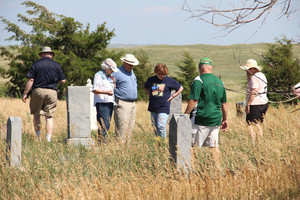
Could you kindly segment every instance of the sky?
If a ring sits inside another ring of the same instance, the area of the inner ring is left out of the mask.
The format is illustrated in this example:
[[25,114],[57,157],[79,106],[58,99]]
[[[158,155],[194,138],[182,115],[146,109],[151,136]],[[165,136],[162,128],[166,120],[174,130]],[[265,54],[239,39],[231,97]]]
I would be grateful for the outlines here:
[[[261,21],[254,22],[237,29],[228,35],[220,29],[195,18],[189,18],[190,14],[182,9],[184,0],[91,0],[34,0],[32,1],[47,7],[52,12],[71,17],[85,25],[90,22],[91,30],[95,30],[96,27],[104,22],[107,22],[107,28],[114,31],[116,36],[109,42],[112,44],[135,44],[139,45],[156,44],[182,45],[199,44],[225,45],[238,44],[249,44],[265,42],[270,43],[275,42],[275,38],[280,38],[284,35],[291,40],[291,38],[300,40],[300,0],[292,0],[292,8],[298,11],[291,15],[288,20],[285,16],[279,19],[280,11],[280,7],[275,6],[262,27],[256,34],[255,31],[259,28]],[[25,30],[31,30],[18,21],[17,14],[25,14],[27,8],[21,4],[23,0],[0,0],[0,16],[18,25]],[[13,41],[4,41],[12,35],[4,29],[5,25],[0,21],[0,46],[18,44]],[[193,8],[199,7],[205,0],[187,0]],[[225,0],[223,1],[236,3],[241,0]]]

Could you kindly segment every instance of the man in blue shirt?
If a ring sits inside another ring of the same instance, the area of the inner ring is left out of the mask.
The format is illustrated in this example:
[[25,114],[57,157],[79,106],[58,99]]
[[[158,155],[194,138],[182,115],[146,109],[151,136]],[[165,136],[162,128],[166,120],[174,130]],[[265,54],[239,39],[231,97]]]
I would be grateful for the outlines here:
[[44,114],[46,121],[46,138],[49,143],[52,137],[54,123],[53,120],[53,115],[57,105],[57,82],[62,84],[66,82],[64,74],[60,65],[56,62],[52,60],[55,54],[50,47],[44,47],[39,54],[41,59],[33,63],[31,68],[27,75],[28,79],[25,88],[24,94],[22,100],[25,104],[29,92],[32,87],[32,91],[30,103],[30,110],[34,117],[33,121],[35,130],[39,139],[40,135],[41,123],[40,116]]
[[136,109],[135,102],[137,98],[137,80],[135,75],[133,71],[133,66],[139,65],[139,61],[131,54],[126,54],[125,57],[121,58],[123,62],[122,66],[118,68],[118,72],[112,74],[115,78],[115,82],[116,86],[115,91],[115,98],[117,105],[114,110],[114,114],[116,134],[122,142],[131,141],[132,132],[134,127],[136,114]]

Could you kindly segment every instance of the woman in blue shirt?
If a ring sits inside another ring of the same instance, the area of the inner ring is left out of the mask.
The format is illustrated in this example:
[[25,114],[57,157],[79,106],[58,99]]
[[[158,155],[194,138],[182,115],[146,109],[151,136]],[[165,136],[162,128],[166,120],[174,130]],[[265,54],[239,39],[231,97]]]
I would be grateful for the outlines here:
[[[183,89],[182,85],[172,78],[168,76],[168,69],[166,65],[161,63],[158,63],[155,68],[154,71],[156,75],[149,78],[144,85],[144,90],[149,96],[149,104],[148,109],[151,113],[151,121],[154,127],[155,135],[161,137],[162,139],[166,139],[166,126],[168,118],[170,111],[170,103],[175,97],[181,93]],[[171,90],[177,90],[172,96],[171,94]]]

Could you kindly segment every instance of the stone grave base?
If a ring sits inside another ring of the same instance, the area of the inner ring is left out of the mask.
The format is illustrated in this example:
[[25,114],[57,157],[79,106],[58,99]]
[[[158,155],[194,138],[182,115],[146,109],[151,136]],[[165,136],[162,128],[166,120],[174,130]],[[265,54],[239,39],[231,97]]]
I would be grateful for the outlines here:
[[92,148],[90,147],[95,146],[95,142],[93,138],[69,138],[71,139],[67,139],[65,140],[66,144],[71,145],[76,145],[74,146],[82,145],[86,147],[87,148]]

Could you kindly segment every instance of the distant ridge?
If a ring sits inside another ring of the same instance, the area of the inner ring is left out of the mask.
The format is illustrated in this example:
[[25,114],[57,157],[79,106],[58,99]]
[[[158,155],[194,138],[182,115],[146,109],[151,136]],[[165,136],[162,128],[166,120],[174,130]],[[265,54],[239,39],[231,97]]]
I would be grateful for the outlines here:
[[117,44],[110,44],[109,43],[108,48],[127,48],[131,47],[146,46],[151,46],[151,44],[121,44],[115,43]]

